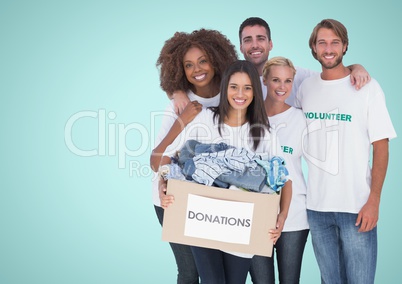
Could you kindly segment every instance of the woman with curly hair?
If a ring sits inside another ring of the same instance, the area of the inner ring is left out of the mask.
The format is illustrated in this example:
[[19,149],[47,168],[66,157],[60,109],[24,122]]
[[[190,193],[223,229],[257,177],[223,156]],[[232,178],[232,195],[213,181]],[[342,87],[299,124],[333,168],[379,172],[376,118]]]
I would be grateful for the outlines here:
[[[161,207],[159,195],[157,173],[162,154],[165,150],[174,140],[188,123],[200,112],[203,107],[215,107],[219,104],[220,96],[220,86],[222,75],[227,67],[238,58],[234,45],[222,34],[216,30],[200,29],[190,33],[176,32],[173,37],[166,41],[160,53],[156,65],[160,70],[160,86],[169,96],[176,91],[181,91],[186,93],[191,102],[187,106],[178,119],[172,101],[167,107],[158,136],[155,142],[156,147],[152,152],[150,162],[155,174],[153,181],[153,202],[157,216],[162,226],[164,209]],[[175,257],[178,270],[177,283],[199,283],[199,277],[190,247],[185,245],[170,243],[173,252]]]
[[[197,48],[204,53],[215,73],[211,83],[214,88],[218,89],[221,80],[222,74],[229,64],[238,59],[235,47],[223,34],[215,30],[200,29],[192,32],[193,33],[176,32],[174,36],[165,42],[155,66],[160,67],[160,87],[170,95],[175,91],[180,90],[186,92],[190,90],[194,93],[196,87],[188,78],[187,69],[184,63],[184,59],[190,48]],[[214,97],[217,93],[213,94],[209,94],[208,97]]]

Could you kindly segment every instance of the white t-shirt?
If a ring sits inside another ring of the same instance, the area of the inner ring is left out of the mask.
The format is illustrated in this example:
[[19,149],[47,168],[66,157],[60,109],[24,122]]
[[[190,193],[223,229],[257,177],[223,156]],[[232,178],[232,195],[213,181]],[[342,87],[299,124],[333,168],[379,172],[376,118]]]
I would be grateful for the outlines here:
[[[155,145],[159,145],[159,144],[168,133],[177,117],[176,112],[175,114],[173,102],[172,100],[168,105],[165,111],[164,117],[162,119],[162,123],[157,137],[155,141]],[[203,105],[203,108],[218,106],[220,99],[220,94],[217,95],[211,98],[204,98],[197,95],[190,91],[189,91],[187,95],[191,102],[196,100]],[[155,172],[152,179],[152,196],[153,204],[160,207],[160,203],[158,187],[158,176]]]
[[[296,95],[300,86],[304,79],[319,74],[319,72],[299,67],[294,67],[296,68],[296,72],[293,83],[292,91],[290,95],[286,100],[286,103],[292,106],[295,106],[295,103],[294,103]],[[263,83],[263,78],[261,75],[260,78],[263,93],[263,97],[264,101],[267,95],[267,88]]]
[[303,155],[302,146],[302,141],[306,136],[306,130],[307,126],[305,117],[302,110],[292,107],[287,110],[279,114],[269,117],[269,121],[271,126],[271,133],[277,135],[282,144],[282,152],[287,164],[286,166],[292,178],[292,198],[288,214],[283,231],[285,232],[303,230],[309,228],[307,217],[306,204],[306,183],[303,175],[301,159]]
[[218,126],[218,122],[213,120],[213,112],[209,109],[203,109],[185,128],[175,140],[172,144],[168,146],[164,154],[167,156],[172,156],[177,150],[181,149],[186,141],[191,139],[196,140],[202,143],[219,143],[223,142],[227,144],[238,148],[242,147],[252,152],[263,156],[264,157],[269,159],[274,156],[282,156],[282,151],[280,146],[279,139],[273,136],[270,132],[266,131],[264,136],[255,151],[253,148],[253,143],[251,139],[249,139],[249,131],[250,127],[248,123],[246,123],[238,127],[232,127],[224,124],[222,130],[222,134],[219,134]]
[[300,87],[296,102],[302,109],[307,119],[309,136],[308,148],[305,156],[308,164],[307,209],[326,212],[341,212],[358,213],[367,200],[370,192],[371,177],[370,156],[371,143],[383,139],[393,139],[396,134],[386,107],[384,94],[378,82],[373,79],[357,92],[350,82],[350,76],[337,80],[324,80],[318,75],[306,79]]

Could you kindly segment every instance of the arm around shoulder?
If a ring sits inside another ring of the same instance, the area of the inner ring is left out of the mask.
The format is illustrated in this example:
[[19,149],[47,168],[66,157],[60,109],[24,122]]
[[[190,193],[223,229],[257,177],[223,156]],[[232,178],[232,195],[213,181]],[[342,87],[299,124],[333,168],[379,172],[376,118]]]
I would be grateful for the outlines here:
[[347,66],[347,67],[351,72],[350,76],[351,84],[355,86],[356,90],[358,90],[368,83],[369,81],[370,83],[371,78],[369,74],[365,68],[362,65],[358,64],[352,64],[354,65]]
[[167,134],[159,144],[159,145],[154,148],[151,154],[150,160],[150,164],[153,171],[157,172],[161,161],[161,157],[169,145],[173,143],[175,139],[179,136],[182,131],[202,110],[202,105],[196,101],[193,101],[188,104],[181,115],[175,120],[172,126]]
[[187,105],[190,101],[186,93],[182,91],[176,91],[172,94],[168,94],[168,97],[173,100],[174,109],[176,114],[178,115],[182,113]]

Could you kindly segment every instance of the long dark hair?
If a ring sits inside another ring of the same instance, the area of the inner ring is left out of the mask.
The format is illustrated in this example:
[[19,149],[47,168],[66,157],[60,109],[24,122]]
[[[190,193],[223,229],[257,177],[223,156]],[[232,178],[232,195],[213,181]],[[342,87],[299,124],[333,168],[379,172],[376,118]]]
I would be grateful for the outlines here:
[[220,87],[221,93],[219,106],[211,109],[214,111],[214,120],[218,122],[218,128],[220,135],[222,135],[221,131],[223,126],[224,120],[228,115],[230,106],[228,100],[228,89],[230,77],[235,73],[239,72],[242,73],[246,73],[250,78],[253,90],[253,100],[247,109],[246,118],[250,126],[250,139],[253,139],[253,147],[255,151],[267,130],[268,132],[270,127],[264,104],[260,78],[257,70],[253,64],[245,60],[237,60],[230,65],[225,71],[222,78]]

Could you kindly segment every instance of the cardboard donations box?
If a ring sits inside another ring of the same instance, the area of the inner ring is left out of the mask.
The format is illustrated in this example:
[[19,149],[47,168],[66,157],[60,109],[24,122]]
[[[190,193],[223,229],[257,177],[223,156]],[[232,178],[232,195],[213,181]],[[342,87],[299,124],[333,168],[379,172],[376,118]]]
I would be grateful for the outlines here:
[[225,251],[238,252],[271,257],[273,244],[269,237],[269,230],[275,227],[279,207],[280,195],[274,194],[264,194],[207,186],[192,182],[168,179],[167,193],[173,195],[175,199],[174,203],[165,210],[164,215],[162,234],[162,241],[219,249]]

